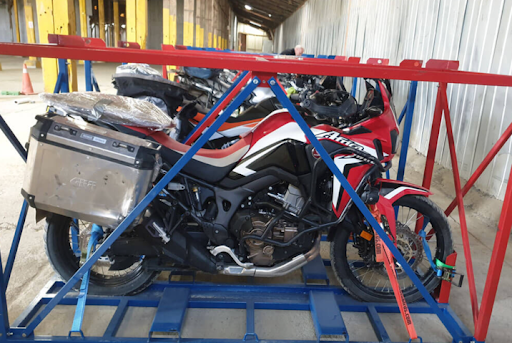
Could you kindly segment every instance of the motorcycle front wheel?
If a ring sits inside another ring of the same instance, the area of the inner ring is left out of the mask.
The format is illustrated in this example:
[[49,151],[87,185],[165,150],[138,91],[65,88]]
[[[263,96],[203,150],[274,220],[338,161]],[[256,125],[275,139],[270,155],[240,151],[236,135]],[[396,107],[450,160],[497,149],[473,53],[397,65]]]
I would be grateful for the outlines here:
[[[89,282],[89,293],[97,295],[106,295],[110,296],[131,295],[139,293],[150,286],[159,273],[154,271],[148,271],[145,265],[145,261],[142,257],[126,269],[113,271],[110,270],[110,262],[108,258],[102,257],[92,266]],[[82,221],[78,221],[74,225],[71,218],[53,214],[47,218],[47,222],[45,228],[45,242],[46,252],[50,263],[55,271],[64,281],[68,281],[75,273],[78,269],[80,265],[80,257],[73,245],[71,232],[72,226],[78,227],[78,230],[82,230],[89,224]],[[75,285],[75,289],[79,288],[80,282]]]
[[[415,231],[416,221],[421,220],[428,225],[423,229],[427,234],[427,242],[433,258],[445,262],[447,256],[453,253],[453,246],[450,226],[442,210],[429,199],[423,196],[407,195],[397,200],[393,205],[398,211],[396,223],[397,229],[397,247],[417,276],[429,292],[433,292],[440,282],[428,259],[422,244],[422,239]],[[350,295],[359,300],[370,302],[396,302],[395,297],[384,264],[375,262],[375,255],[374,238],[368,241],[354,234],[349,230],[341,228],[337,230],[331,245],[331,262],[336,276],[341,285]],[[424,298],[402,268],[395,261],[395,267],[399,284],[407,302],[413,302]]]

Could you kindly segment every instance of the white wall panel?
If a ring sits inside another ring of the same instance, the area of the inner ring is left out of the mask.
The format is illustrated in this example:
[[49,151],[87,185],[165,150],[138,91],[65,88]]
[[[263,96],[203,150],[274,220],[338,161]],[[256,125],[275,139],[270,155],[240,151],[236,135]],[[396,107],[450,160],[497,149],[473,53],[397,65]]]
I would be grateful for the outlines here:
[[[405,59],[443,59],[460,60],[460,70],[512,75],[512,0],[355,0],[310,0],[277,28],[274,41],[275,53],[302,43],[307,53],[358,56],[364,62],[371,57],[389,58],[392,65],[396,65]],[[448,96],[453,124],[459,165],[462,177],[468,178],[512,120],[512,92],[508,88],[467,85],[448,85]],[[420,82],[418,89],[410,145],[425,155],[427,150],[437,90],[437,84]],[[508,142],[475,186],[482,190],[502,200],[512,164],[512,142]],[[440,135],[436,160],[446,167],[451,167],[444,123]],[[395,105],[399,111],[404,105],[408,91],[409,83],[404,81],[393,81]],[[358,86],[358,97],[362,98],[364,90]]]

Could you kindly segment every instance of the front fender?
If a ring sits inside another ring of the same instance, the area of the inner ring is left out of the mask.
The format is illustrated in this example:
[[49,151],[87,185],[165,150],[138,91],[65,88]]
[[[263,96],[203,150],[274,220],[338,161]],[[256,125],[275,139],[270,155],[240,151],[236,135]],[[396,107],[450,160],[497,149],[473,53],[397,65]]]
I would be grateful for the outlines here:
[[392,180],[379,178],[376,182],[376,185],[379,189],[379,194],[388,200],[393,203],[400,198],[406,195],[411,195],[409,194],[417,195],[428,196],[432,194],[429,190],[420,186],[416,185],[406,182],[396,180]]

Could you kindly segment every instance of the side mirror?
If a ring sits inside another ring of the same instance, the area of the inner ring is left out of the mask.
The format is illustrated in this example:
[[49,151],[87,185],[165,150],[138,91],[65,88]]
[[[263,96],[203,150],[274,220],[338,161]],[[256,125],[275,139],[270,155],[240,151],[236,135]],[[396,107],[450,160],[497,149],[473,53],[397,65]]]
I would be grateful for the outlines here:
[[365,110],[365,114],[369,115],[371,117],[376,117],[382,114],[383,112],[381,108],[374,106],[370,107],[369,107]]

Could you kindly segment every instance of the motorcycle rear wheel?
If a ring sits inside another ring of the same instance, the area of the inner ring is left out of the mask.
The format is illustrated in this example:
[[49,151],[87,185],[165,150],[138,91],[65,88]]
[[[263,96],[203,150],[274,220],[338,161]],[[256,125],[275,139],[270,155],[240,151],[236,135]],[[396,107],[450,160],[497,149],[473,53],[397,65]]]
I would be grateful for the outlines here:
[[[447,256],[453,253],[453,246],[450,226],[442,210],[429,199],[423,196],[409,195],[399,199],[392,205],[399,208],[399,213],[397,219],[397,246],[427,290],[432,293],[439,284],[440,280],[427,259],[421,243],[421,239],[415,232],[415,224],[418,219],[418,215],[428,217],[429,222],[425,230],[427,234],[433,230],[434,234],[428,241],[433,258],[444,262]],[[382,263],[375,263],[370,267],[360,255],[361,249],[357,247],[353,238],[353,234],[349,229],[339,228],[331,244],[331,260],[333,269],[338,280],[344,289],[356,299],[368,302],[396,302],[385,268]],[[423,299],[422,295],[399,265],[395,262],[399,284],[407,302],[413,302]]]
[[[160,273],[148,270],[145,266],[145,260],[142,259],[125,270],[116,272],[109,272],[107,267],[99,267],[101,263],[109,263],[99,261],[91,268],[91,272],[89,284],[89,293],[97,295],[119,296],[124,295],[133,295],[141,292],[152,284],[154,280]],[[78,269],[80,264],[80,259],[75,254],[72,248],[71,237],[70,233],[72,222],[71,218],[53,214],[47,218],[44,235],[46,252],[50,263],[55,271],[64,281],[68,281]],[[73,286],[77,290],[80,286],[80,282]]]

